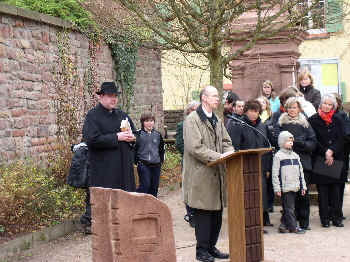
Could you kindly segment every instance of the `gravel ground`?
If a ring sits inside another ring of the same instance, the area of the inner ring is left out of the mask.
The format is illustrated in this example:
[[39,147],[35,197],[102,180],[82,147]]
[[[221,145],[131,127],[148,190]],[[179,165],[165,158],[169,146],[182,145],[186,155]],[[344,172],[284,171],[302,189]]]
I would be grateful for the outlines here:
[[[311,224],[312,230],[303,235],[291,234],[279,234],[277,230],[280,214],[280,207],[275,207],[275,212],[271,214],[271,222],[276,226],[267,228],[268,234],[264,234],[265,257],[265,261],[284,262],[314,261],[321,262],[331,262],[335,261],[340,262],[350,261],[349,242],[350,244],[350,186],[347,185],[345,194],[344,205],[344,215],[349,218],[344,221],[345,227],[341,228],[331,227],[327,229],[321,227],[318,215],[318,208],[313,206],[311,212]],[[45,262],[91,262],[91,236],[86,236],[81,233],[75,233],[65,237],[33,248],[20,254],[8,261]],[[194,230],[187,225],[183,219],[185,212],[184,206],[181,200],[181,189],[167,194],[160,195],[160,199],[168,204],[172,212],[178,262],[190,262],[195,261],[195,245]],[[228,251],[227,217],[225,213],[224,222],[219,242],[217,246],[224,251]]]

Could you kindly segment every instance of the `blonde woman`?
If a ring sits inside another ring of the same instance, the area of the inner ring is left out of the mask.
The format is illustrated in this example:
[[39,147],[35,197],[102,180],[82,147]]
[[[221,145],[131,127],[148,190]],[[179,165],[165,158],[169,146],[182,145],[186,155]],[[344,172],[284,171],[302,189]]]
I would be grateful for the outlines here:
[[304,96],[305,100],[306,100],[312,103],[315,109],[318,109],[320,104],[321,99],[321,95],[319,90],[315,89],[313,85],[314,81],[312,76],[310,72],[306,70],[304,70],[299,74],[298,81],[298,87],[300,91]]
[[279,111],[280,107],[280,101],[278,95],[277,97],[273,88],[272,82],[269,80],[265,80],[262,86],[261,93],[261,95],[265,97],[269,100],[272,113]]
[[268,99],[264,96],[261,96],[257,98],[257,100],[260,104],[262,108],[262,113],[260,114],[260,118],[263,123],[264,123],[271,118],[272,114],[271,108],[270,107],[270,103]]

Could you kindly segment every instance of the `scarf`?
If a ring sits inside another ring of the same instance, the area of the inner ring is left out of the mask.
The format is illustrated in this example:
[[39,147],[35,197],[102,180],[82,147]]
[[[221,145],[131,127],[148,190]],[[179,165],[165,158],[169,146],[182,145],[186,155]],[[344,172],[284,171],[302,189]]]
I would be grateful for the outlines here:
[[318,109],[318,113],[322,120],[324,120],[327,126],[329,126],[332,122],[332,118],[335,112],[335,110],[331,110],[331,111],[327,113],[323,112],[321,109]]
[[300,86],[300,89],[299,90],[304,94],[308,92],[312,87],[313,89],[312,85],[307,85],[309,86]]
[[280,105],[280,110],[282,113],[286,112],[285,108],[281,105],[283,104]]

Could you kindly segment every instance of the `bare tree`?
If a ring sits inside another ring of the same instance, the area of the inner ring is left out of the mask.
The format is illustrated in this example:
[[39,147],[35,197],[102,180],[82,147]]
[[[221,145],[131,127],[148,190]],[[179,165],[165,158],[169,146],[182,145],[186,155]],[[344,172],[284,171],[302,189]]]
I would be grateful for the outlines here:
[[[252,48],[259,40],[271,38],[283,32],[288,37],[293,38],[297,36],[309,26],[310,13],[315,14],[325,2],[320,0],[143,0],[97,0],[99,4],[110,10],[110,14],[99,14],[105,19],[113,17],[121,24],[126,21],[139,34],[141,30],[141,35],[150,37],[152,43],[156,42],[158,47],[167,50],[177,50],[185,54],[200,54],[208,60],[210,72],[210,83],[219,89],[221,95],[223,91],[223,77],[226,73],[230,62]],[[346,14],[347,1],[337,0],[331,0],[342,7],[343,12],[339,15],[330,17],[329,19],[338,19]],[[241,43],[240,48],[225,53],[224,45],[232,42]],[[119,10],[124,10],[113,14],[112,4],[118,6]],[[118,14],[125,14],[124,18],[118,20]],[[90,6],[90,10],[97,10]],[[244,26],[240,25],[245,20]]]

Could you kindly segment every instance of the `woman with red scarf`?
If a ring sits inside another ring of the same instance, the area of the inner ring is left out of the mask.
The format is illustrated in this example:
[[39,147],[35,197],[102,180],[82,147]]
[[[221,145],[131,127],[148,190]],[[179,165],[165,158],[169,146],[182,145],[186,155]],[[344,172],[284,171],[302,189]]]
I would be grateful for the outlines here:
[[[314,154],[325,157],[325,164],[330,166],[333,165],[334,160],[344,161],[344,122],[341,116],[336,112],[337,106],[336,98],[332,95],[328,94],[322,97],[318,112],[309,118],[309,121],[316,134],[316,137],[318,141],[317,149]],[[319,212],[321,223],[323,227],[329,227],[331,219],[335,227],[343,227],[342,218],[340,192],[341,184],[345,182],[346,177],[344,177],[345,172],[341,172],[341,175],[339,179],[324,176],[317,174],[313,174],[312,181],[317,187],[319,198]]]

